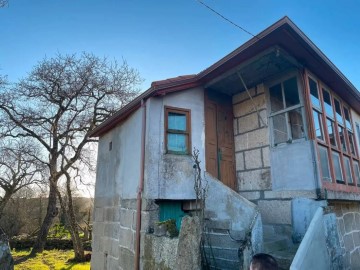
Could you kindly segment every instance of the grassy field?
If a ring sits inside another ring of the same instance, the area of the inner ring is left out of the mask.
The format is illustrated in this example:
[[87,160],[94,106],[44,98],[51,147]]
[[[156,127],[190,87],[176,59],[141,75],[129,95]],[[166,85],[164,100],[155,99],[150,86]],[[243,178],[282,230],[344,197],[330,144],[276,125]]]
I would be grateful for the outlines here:
[[31,258],[27,257],[30,251],[21,251],[17,252],[12,250],[12,255],[14,259],[15,263],[15,270],[90,270],[90,262],[82,263],[72,263],[74,262],[68,263],[67,261],[74,257],[72,250],[63,251],[65,250],[51,250],[49,251],[45,251],[41,254],[38,254],[35,258]]

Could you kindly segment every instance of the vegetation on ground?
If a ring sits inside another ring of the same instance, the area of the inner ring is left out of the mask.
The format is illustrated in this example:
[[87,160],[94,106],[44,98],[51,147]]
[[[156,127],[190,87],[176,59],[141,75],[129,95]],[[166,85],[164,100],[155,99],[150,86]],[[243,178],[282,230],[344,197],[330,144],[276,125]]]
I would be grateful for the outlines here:
[[12,251],[12,255],[14,259],[15,263],[15,270],[77,270],[90,270],[90,262],[78,263],[71,261],[74,256],[74,250],[46,250],[38,254],[34,257],[29,257],[30,250],[25,251]]

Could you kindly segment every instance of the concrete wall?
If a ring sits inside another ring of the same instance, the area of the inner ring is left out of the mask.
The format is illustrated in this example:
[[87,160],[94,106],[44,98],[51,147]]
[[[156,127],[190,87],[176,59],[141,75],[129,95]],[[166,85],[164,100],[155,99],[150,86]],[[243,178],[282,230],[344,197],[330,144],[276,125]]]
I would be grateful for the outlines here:
[[293,261],[290,268],[292,270],[314,269],[321,270],[326,270],[331,269],[330,264],[330,258],[327,249],[326,242],[326,238],[324,233],[323,216],[323,212],[322,208],[318,208],[313,218],[302,242],[301,243]]
[[[93,231],[92,258],[91,266],[93,270],[114,269],[129,269],[130,265],[133,265],[134,255],[136,220],[136,199],[140,170],[141,138],[141,110],[137,110],[128,120],[100,138],[98,147],[97,176],[95,190],[94,213]],[[148,220],[148,215],[144,213],[144,220]],[[111,151],[109,147],[110,141],[112,145]]]
[[312,141],[300,141],[271,148],[271,166],[272,188],[274,190],[310,190],[315,191],[318,185],[317,182],[318,181],[315,165],[316,167],[316,159],[315,159],[311,148],[313,143]]
[[338,230],[337,232],[339,237],[341,250],[341,254],[344,258],[344,264],[342,269],[360,269],[360,210],[359,203],[353,202],[340,202],[332,201],[328,203],[332,208],[336,216],[337,226]]
[[293,237],[292,237],[295,242],[300,243],[308,229],[315,213],[319,207],[323,207],[327,206],[327,201],[316,201],[312,199],[304,198],[296,198],[292,200],[291,208],[292,206],[292,217]]
[[184,155],[166,154],[164,142],[165,137],[164,126],[164,106],[169,106],[182,108],[191,110],[191,142],[192,148],[196,147],[200,152],[199,158],[201,161],[202,170],[205,166],[205,154],[204,111],[204,93],[202,88],[195,88],[159,97],[154,97],[147,101],[147,121],[146,156],[145,179],[145,197],[155,199],[195,199],[194,186],[194,177],[193,162],[190,155]]

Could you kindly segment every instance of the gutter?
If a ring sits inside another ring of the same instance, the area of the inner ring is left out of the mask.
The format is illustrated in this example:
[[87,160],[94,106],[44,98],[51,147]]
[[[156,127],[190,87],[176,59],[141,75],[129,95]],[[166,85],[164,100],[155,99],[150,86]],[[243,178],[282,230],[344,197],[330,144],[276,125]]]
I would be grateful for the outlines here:
[[140,243],[141,233],[140,235],[141,227],[141,222],[142,200],[142,194],[144,186],[144,176],[145,154],[145,147],[146,125],[146,100],[145,102],[143,98],[141,101],[142,115],[142,120],[141,143],[141,147],[140,170],[140,174],[139,185],[137,195],[137,207],[136,230],[136,237],[135,260],[134,270],[139,270],[140,262]]

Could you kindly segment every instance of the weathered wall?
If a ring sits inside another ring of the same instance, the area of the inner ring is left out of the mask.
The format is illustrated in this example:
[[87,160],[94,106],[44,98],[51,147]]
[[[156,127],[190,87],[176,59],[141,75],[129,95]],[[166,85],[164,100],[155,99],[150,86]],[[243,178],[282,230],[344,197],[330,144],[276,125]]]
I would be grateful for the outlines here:
[[[169,238],[165,236],[160,237],[150,234],[144,234],[142,242],[142,252],[140,266],[141,269],[155,269],[164,270],[175,269],[177,252],[179,239],[177,238]],[[125,269],[134,269],[132,267]]]
[[274,190],[310,190],[314,191],[317,187],[317,177],[316,168],[313,167],[316,163],[313,152],[311,148],[313,143],[312,141],[300,141],[295,143],[281,145],[271,148],[271,167],[272,189]]
[[[94,211],[92,257],[91,267],[95,270],[112,269],[130,269],[129,266],[133,264],[134,254],[134,242],[136,223],[136,197],[140,171],[141,119],[141,110],[138,110],[125,122],[100,138],[98,149],[97,174],[95,192]],[[144,220],[149,218],[144,212]],[[111,142],[112,145],[111,150],[109,145]]]
[[292,200],[291,209],[292,207],[292,224],[293,232],[292,237],[294,241],[300,243],[308,229],[313,217],[315,213],[318,208],[327,205],[327,201],[317,201],[312,199],[304,198],[296,198]]
[[187,109],[191,109],[191,142],[192,148],[196,147],[200,152],[199,158],[201,161],[202,170],[204,168],[205,160],[204,149],[205,145],[204,122],[204,93],[202,88],[195,88],[159,97],[154,97],[147,101],[147,124],[145,181],[145,197],[155,199],[195,199],[193,184],[194,186],[194,175],[193,162],[190,155],[184,155],[166,154],[164,142],[165,137],[164,124],[164,106],[169,106]]
[[338,231],[339,241],[340,239],[341,252],[344,258],[344,264],[342,269],[360,269],[360,208],[359,203],[353,202],[342,202],[330,201],[329,204],[332,208],[336,216]]
[[311,269],[326,270],[331,269],[330,264],[330,257],[327,250],[325,233],[324,232],[323,212],[322,208],[318,208],[313,218],[302,242],[291,265],[290,269],[293,270]]

